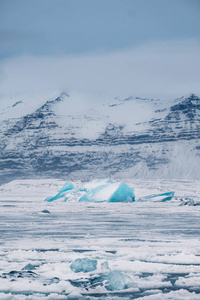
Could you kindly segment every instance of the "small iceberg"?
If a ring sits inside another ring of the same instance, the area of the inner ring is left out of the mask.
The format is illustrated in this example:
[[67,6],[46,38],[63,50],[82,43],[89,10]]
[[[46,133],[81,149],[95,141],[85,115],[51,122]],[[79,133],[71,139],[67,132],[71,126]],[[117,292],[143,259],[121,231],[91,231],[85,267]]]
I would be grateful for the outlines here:
[[80,259],[82,258],[74,260],[70,266],[71,270],[75,272],[76,273],[82,272],[86,273],[88,272],[95,271],[97,267],[97,260],[93,260],[86,258],[84,258]]
[[159,194],[155,194],[149,195],[139,198],[138,202],[139,201],[146,201],[150,200],[154,202],[163,202],[171,200],[174,196],[175,192],[171,191],[172,192],[168,192]]
[[131,277],[119,271],[115,270],[113,271],[111,271],[106,277],[105,288],[110,291],[122,290],[130,288],[137,287],[137,285],[132,281]]

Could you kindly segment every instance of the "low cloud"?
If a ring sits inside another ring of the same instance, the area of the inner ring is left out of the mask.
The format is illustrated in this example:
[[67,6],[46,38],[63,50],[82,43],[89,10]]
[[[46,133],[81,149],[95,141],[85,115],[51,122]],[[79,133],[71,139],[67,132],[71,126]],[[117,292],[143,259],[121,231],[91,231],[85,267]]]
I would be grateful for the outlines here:
[[199,58],[200,48],[200,41],[196,40],[178,41],[177,42],[171,41],[160,43],[150,43],[138,48],[112,53],[102,54],[95,54],[80,56],[68,56],[70,55],[53,56],[21,57],[5,60],[0,63],[1,71],[0,85],[1,97],[24,94],[28,95],[32,95],[65,91],[69,93],[76,93],[88,95],[98,95],[112,97],[125,97],[131,95],[144,97],[161,98],[174,98],[191,93],[196,93],[200,95],[200,62]]

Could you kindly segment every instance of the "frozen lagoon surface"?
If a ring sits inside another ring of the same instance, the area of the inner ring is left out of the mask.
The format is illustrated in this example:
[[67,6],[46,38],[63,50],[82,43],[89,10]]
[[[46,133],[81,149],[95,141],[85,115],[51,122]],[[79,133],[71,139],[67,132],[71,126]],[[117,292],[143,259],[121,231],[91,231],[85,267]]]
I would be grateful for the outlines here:
[[[43,201],[47,196],[56,195],[65,182],[60,180],[34,180],[14,181],[0,187],[0,299],[32,299],[132,299],[143,299],[147,300],[166,299],[200,299],[200,206],[189,205],[198,202],[200,195],[200,181],[134,180],[126,183],[135,188],[135,202],[129,203],[111,203],[67,202],[59,201],[47,202]],[[146,201],[136,201],[148,195],[164,193],[168,191],[175,191],[175,196],[172,200],[164,202]],[[72,268],[79,261],[78,270]]]

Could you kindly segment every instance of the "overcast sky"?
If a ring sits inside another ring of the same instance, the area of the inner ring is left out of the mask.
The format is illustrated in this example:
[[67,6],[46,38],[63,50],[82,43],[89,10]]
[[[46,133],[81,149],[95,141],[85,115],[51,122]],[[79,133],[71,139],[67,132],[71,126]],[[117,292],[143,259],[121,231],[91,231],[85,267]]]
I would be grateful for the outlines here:
[[193,92],[200,95],[200,0],[17,0],[0,0],[0,93],[1,97],[14,94],[37,94],[65,90],[69,92],[94,93],[112,95],[133,95],[149,97],[176,97]]

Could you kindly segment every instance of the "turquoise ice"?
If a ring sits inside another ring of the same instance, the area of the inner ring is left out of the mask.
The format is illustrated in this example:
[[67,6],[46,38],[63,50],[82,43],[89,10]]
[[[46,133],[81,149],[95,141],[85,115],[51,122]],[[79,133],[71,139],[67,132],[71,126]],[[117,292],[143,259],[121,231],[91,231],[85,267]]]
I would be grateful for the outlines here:
[[74,186],[71,182],[67,181],[60,190],[59,193],[60,193],[74,189]]
[[45,199],[45,201],[50,202],[51,202],[60,198],[61,198],[65,197],[68,192],[74,189],[74,185],[70,182],[67,181],[63,186],[58,193],[58,194],[53,197],[49,197]]
[[94,260],[86,258],[81,258],[74,260],[70,266],[71,270],[72,270],[76,273],[83,272],[85,273],[90,272],[96,270],[97,266],[97,260]]
[[60,190],[56,196],[46,198],[45,201],[50,202],[59,199],[63,199],[63,201],[71,200],[75,200],[81,202],[131,202],[135,201],[134,188],[130,187],[124,182],[113,183],[113,181],[109,179],[98,179],[85,183],[82,185],[74,187],[74,185],[70,182],[66,182]]

